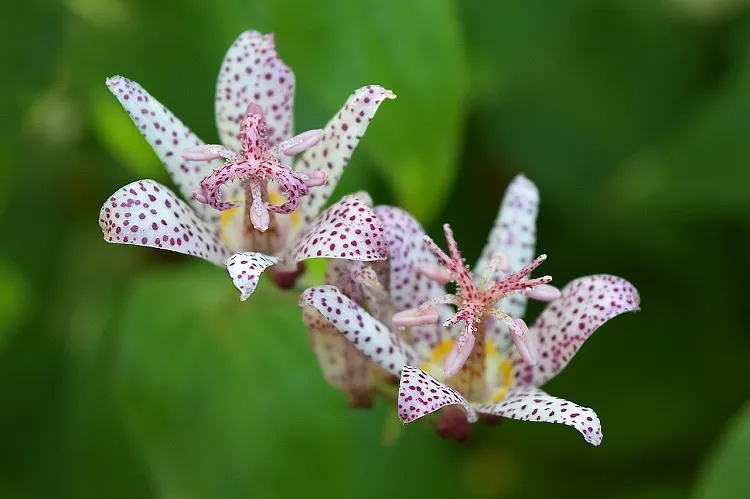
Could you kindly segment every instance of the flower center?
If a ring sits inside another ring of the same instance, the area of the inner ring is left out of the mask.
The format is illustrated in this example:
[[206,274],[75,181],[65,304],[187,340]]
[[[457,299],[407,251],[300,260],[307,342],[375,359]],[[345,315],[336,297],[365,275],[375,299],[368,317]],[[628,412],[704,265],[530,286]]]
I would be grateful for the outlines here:
[[[250,103],[245,114],[241,120],[239,136],[242,147],[241,154],[219,145],[208,145],[189,148],[181,152],[184,158],[193,161],[204,161],[225,158],[226,164],[203,178],[194,193],[195,199],[221,211],[227,210],[237,206],[238,202],[222,200],[221,187],[235,180],[240,180],[245,194],[246,214],[253,227],[262,232],[268,230],[271,225],[272,214],[285,215],[295,213],[302,197],[309,195],[309,188],[324,185],[327,181],[326,173],[316,170],[302,172],[293,170],[281,160],[281,156],[292,156],[313,147],[322,139],[324,134],[322,130],[310,130],[273,147],[269,145],[266,130],[266,120],[262,109],[256,103]],[[269,183],[274,183],[279,195],[275,204],[269,197]]]
[[424,236],[425,244],[435,255],[443,269],[422,265],[419,270],[426,276],[440,283],[455,281],[457,288],[456,294],[449,294],[431,299],[418,307],[418,311],[442,304],[454,304],[457,308],[456,313],[442,324],[448,328],[463,321],[465,326],[459,335],[451,352],[446,358],[444,368],[447,373],[454,375],[460,371],[471,355],[475,343],[481,342],[483,338],[477,339],[478,325],[489,315],[506,325],[523,360],[532,365],[536,363],[536,350],[526,333],[527,328],[521,319],[516,319],[494,306],[502,299],[516,293],[526,294],[544,286],[551,280],[551,276],[529,279],[528,275],[546,259],[546,255],[542,255],[521,269],[493,283],[493,277],[498,270],[505,275],[507,268],[507,258],[503,255],[497,255],[491,259],[481,280],[475,284],[474,278],[464,262],[449,225],[445,223],[444,230],[449,250],[449,255],[442,251],[429,236]]
[[[498,350],[491,341],[485,341],[484,347],[485,353],[484,388],[480,396],[470,402],[479,404],[496,403],[501,401],[512,387],[512,364],[509,358]],[[429,360],[425,362],[419,367],[440,381],[450,386],[455,377],[445,372],[443,365],[448,355],[455,346],[455,339],[446,339],[432,349]]]

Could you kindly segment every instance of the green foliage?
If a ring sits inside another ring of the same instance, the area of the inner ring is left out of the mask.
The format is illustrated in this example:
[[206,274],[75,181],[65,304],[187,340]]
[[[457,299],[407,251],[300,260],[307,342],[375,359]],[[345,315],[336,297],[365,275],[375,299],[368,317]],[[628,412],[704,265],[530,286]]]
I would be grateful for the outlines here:
[[[142,280],[122,306],[122,315],[113,348],[113,392],[137,450],[162,494],[183,497],[303,497],[314,491],[324,491],[327,497],[351,497],[352,492],[376,488],[372,477],[388,473],[400,452],[412,452],[424,457],[421,466],[438,477],[429,483],[413,482],[410,476],[392,476],[386,488],[436,494],[452,489],[459,494],[459,487],[448,475],[454,459],[435,458],[445,446],[428,432],[409,435],[398,449],[384,447],[380,437],[386,418],[382,410],[362,414],[348,409],[344,396],[328,386],[317,373],[318,365],[309,347],[295,296],[279,292],[264,282],[247,307],[238,307],[236,291],[217,269],[202,266],[177,273],[161,273]],[[390,410],[386,417],[398,420]]]
[[747,466],[750,461],[750,407],[745,407],[730,425],[717,448],[707,461],[697,484],[695,499],[728,499],[748,497],[750,493],[750,477],[746,474]]

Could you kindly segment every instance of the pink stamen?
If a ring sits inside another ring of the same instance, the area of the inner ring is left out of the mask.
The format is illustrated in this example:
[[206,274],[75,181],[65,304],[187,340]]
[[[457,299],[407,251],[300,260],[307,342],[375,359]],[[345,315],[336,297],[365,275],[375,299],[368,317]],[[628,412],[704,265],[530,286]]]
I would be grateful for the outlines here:
[[416,308],[412,309],[408,309],[397,313],[392,316],[393,324],[400,327],[413,327],[434,324],[439,321],[439,316],[437,310],[431,307],[421,310]]
[[547,284],[540,284],[535,287],[527,292],[526,295],[530,298],[541,301],[548,302],[556,300],[561,297],[561,291],[557,287]]
[[417,266],[417,271],[427,278],[439,284],[446,284],[453,281],[453,277],[450,271],[437,265],[426,262],[420,262]]
[[193,196],[195,200],[199,202],[204,204],[208,203],[208,199],[202,188],[198,187],[193,192]]
[[314,130],[309,130],[298,135],[282,145],[285,146],[282,150],[283,154],[289,156],[293,156],[302,152],[318,144],[324,136],[324,131],[319,129]]
[[209,161],[223,158],[232,159],[236,158],[236,153],[220,145],[204,145],[200,146],[195,146],[187,148],[181,151],[181,156],[188,161]]
[[523,361],[530,365],[534,365],[537,363],[539,354],[530,336],[528,328],[525,322],[522,319],[518,318],[514,320],[516,327],[510,327],[510,333],[517,350]]
[[457,342],[447,356],[444,363],[444,368],[445,372],[451,375],[455,375],[459,372],[466,362],[471,353],[475,343],[475,336],[470,333],[464,336],[465,341],[461,347],[458,342]]
[[326,173],[322,171],[318,170],[314,170],[303,173],[301,172],[299,173],[302,177],[305,183],[309,187],[315,187],[325,185],[328,181]]

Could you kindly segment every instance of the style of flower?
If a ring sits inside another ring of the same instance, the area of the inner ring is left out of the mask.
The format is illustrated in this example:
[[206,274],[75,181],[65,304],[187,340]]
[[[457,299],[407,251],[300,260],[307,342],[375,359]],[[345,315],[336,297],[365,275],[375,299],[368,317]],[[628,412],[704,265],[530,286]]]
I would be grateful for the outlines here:
[[487,315],[493,317],[505,325],[509,330],[517,349],[523,360],[530,364],[536,364],[537,353],[534,344],[529,341],[526,324],[519,318],[514,319],[500,309],[493,307],[502,299],[516,293],[527,294],[536,292],[535,297],[549,301],[559,298],[559,290],[550,286],[542,287],[552,280],[550,275],[534,279],[524,279],[547,258],[543,254],[521,269],[493,284],[492,278],[498,268],[505,268],[505,256],[501,254],[493,257],[479,283],[475,282],[459,251],[451,229],[448,224],[443,227],[451,256],[446,255],[427,235],[424,242],[445,268],[422,266],[422,271],[425,276],[437,282],[455,281],[457,286],[457,294],[446,294],[423,303],[415,312],[407,310],[399,313],[394,320],[397,325],[406,325],[416,320],[422,322],[432,319],[422,313],[433,306],[449,303],[458,306],[457,312],[444,322],[443,326],[449,328],[461,321],[465,322],[465,327],[459,335],[453,348],[446,358],[444,368],[447,374],[456,375],[464,365],[473,350],[476,339],[474,334]]
[[[311,130],[292,137],[295,76],[276,53],[273,35],[249,31],[242,33],[227,51],[217,81],[215,115],[221,145],[207,145],[136,82],[117,76],[107,79],[107,84],[166,167],[171,178],[188,203],[182,201],[166,187],[152,180],[139,180],[116,191],[101,208],[99,222],[107,242],[154,247],[196,256],[226,267],[243,300],[252,294],[263,271],[274,264],[273,278],[281,287],[291,287],[301,271],[301,261],[310,258],[330,258],[375,261],[385,258],[386,248],[382,227],[364,196],[348,196],[321,212],[358,143],[383,100],[396,97],[389,91],[373,84],[356,90],[323,130]],[[292,169],[291,156],[303,153]]]
[[[405,339],[398,330],[378,320],[334,286],[320,286],[306,290],[299,301],[302,305],[314,307],[365,356],[392,375],[399,377],[398,410],[401,421],[408,423],[443,408],[446,419],[457,420],[454,406],[464,409],[463,422],[475,422],[482,416],[559,423],[576,428],[590,444],[598,445],[602,438],[600,423],[593,410],[547,394],[538,387],[561,371],[590,335],[608,320],[624,312],[639,310],[639,297],[635,288],[622,278],[606,275],[593,275],[574,280],[562,289],[559,298],[551,302],[525,334],[538,349],[538,362],[533,365],[524,362],[518,350],[511,348],[512,342],[507,322],[489,315],[483,319],[473,332],[475,345],[464,366],[455,374],[445,373],[443,366],[462,332],[440,329],[428,342],[417,334]],[[538,203],[538,192],[531,182],[520,176],[514,180],[505,196],[500,214],[476,269],[484,273],[493,271],[502,275],[495,281],[502,282],[505,272],[499,267],[524,269],[531,261],[535,236],[534,227]],[[525,307],[525,296],[516,294],[502,298],[499,308],[516,320],[521,317]],[[418,267],[435,279],[437,271],[429,263]],[[508,265],[497,265],[490,262],[500,253]]]

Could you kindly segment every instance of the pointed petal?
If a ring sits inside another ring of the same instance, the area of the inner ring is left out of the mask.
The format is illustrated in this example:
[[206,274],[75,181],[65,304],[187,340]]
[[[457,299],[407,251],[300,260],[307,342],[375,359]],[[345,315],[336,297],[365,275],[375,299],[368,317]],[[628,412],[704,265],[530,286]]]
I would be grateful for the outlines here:
[[324,130],[325,136],[316,146],[306,151],[296,166],[296,170],[303,173],[309,170],[320,170],[327,174],[328,183],[315,189],[301,204],[303,226],[310,223],[325,204],[336,186],[354,150],[359,142],[382,101],[395,98],[393,93],[377,85],[370,85],[356,90],[349,98],[342,109],[329,121]]
[[390,265],[390,293],[394,304],[400,310],[415,308],[432,298],[445,294],[445,288],[426,278],[419,272],[417,266],[421,263],[437,264],[437,260],[432,252],[428,250],[424,242],[425,231],[413,216],[400,208],[389,206],[377,206],[374,211],[383,224],[388,245],[388,261]]
[[601,425],[598,417],[592,409],[580,406],[564,399],[554,397],[535,387],[529,386],[512,389],[501,402],[477,407],[477,411],[481,413],[490,414],[518,420],[557,423],[563,424],[574,428],[580,432],[588,443],[597,446],[601,443],[602,439]]
[[114,76],[106,80],[106,84],[128,113],[140,132],[149,143],[165,166],[167,171],[178,190],[203,220],[216,222],[221,215],[216,210],[195,200],[192,193],[203,177],[223,164],[222,160],[194,162],[185,160],[180,153],[185,149],[205,144],[164,106],[155,99],[137,83],[121,76]]
[[[517,271],[530,263],[534,256],[536,240],[536,224],[539,202],[539,193],[534,183],[522,175],[517,175],[510,184],[504,196],[496,221],[481,255],[474,268],[476,275],[482,275],[493,257],[501,254],[506,257],[506,263],[512,272]],[[496,306],[513,318],[523,317],[526,308],[527,298],[520,294],[515,294],[500,301]],[[488,318],[487,330],[489,337],[496,345],[503,347],[511,341],[507,326],[493,318]],[[496,283],[508,274],[498,269],[492,277]]]
[[[374,211],[383,224],[388,246],[389,290],[392,301],[398,311],[416,308],[431,299],[445,294],[445,288],[425,276],[417,270],[420,263],[438,264],[434,255],[424,244],[424,230],[417,220],[406,211],[392,206],[377,206]],[[431,350],[442,341],[443,329],[440,323],[410,328],[413,344],[423,356],[429,356]]]
[[235,286],[241,293],[241,301],[245,301],[254,291],[257,286],[260,276],[266,268],[278,263],[279,259],[265,254],[254,252],[241,252],[233,255],[226,261],[226,268]]
[[640,299],[637,291],[631,283],[619,277],[608,275],[593,275],[574,280],[563,288],[561,298],[547,306],[530,330],[531,339],[536,345],[539,352],[537,365],[530,366],[514,357],[514,377],[518,383],[540,386],[545,382],[558,374],[563,369],[589,336],[608,320],[622,313],[639,310]]
[[[508,187],[502,201],[500,209],[494,225],[480,258],[475,265],[475,272],[481,274],[494,256],[502,254],[506,257],[506,262],[512,271],[516,271],[529,264],[534,256],[536,240],[536,221],[539,203],[539,193],[534,183],[523,175],[517,175]],[[504,275],[500,270],[498,274]]]
[[113,243],[129,244],[159,248],[200,257],[219,265],[223,265],[229,253],[216,236],[211,226],[197,217],[190,207],[162,185],[152,180],[142,180],[126,185],[113,194],[101,208],[99,222],[106,241]]
[[352,301],[333,286],[327,285],[306,289],[300,299],[300,306],[313,306],[349,341],[361,352],[392,374],[399,375],[402,368],[408,363],[414,363],[420,361],[416,351],[369,314],[361,307]]
[[303,320],[308,329],[312,348],[319,361],[324,378],[333,386],[339,389],[346,390],[355,395],[364,395],[370,392],[375,382],[377,376],[384,376],[386,373],[359,351],[314,307],[306,307],[303,312]]
[[217,80],[215,113],[218,132],[223,144],[237,152],[241,149],[238,137],[239,123],[250,102],[256,102],[264,112],[268,124],[267,131],[268,144],[272,147],[291,137],[293,133],[293,104],[295,81],[293,73],[277,54],[273,34],[264,35],[256,31],[246,31],[239,36],[227,51]]
[[398,414],[403,423],[409,423],[448,405],[459,405],[467,412],[467,419],[472,423],[477,421],[477,415],[467,400],[457,391],[441,383],[424,371],[408,365],[403,368],[401,376],[398,399]]
[[347,196],[326,210],[299,234],[293,248],[293,257],[297,262],[310,258],[337,258],[364,261],[375,261],[384,260],[387,255],[387,245],[382,224],[373,211],[360,197]]

